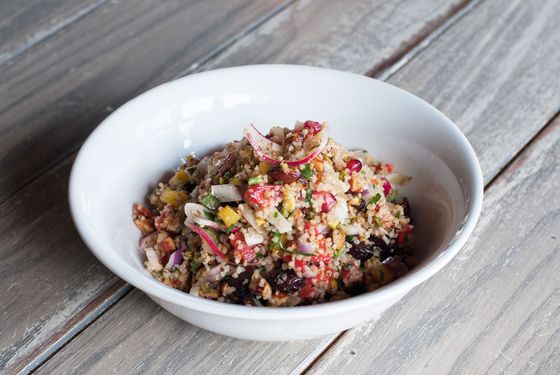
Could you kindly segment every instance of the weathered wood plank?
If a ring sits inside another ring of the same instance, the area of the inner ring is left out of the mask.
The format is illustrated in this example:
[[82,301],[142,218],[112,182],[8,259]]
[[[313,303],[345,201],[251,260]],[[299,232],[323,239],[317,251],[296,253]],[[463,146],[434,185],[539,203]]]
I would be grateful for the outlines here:
[[[312,372],[322,373],[343,372],[350,368],[357,373],[386,372],[398,373],[417,372],[498,372],[512,362],[511,368],[534,370],[557,363],[550,358],[558,351],[558,308],[560,301],[554,257],[558,256],[558,245],[553,237],[558,230],[558,221],[545,222],[552,212],[558,213],[558,201],[550,200],[546,190],[554,185],[553,178],[530,185],[533,193],[520,189],[526,178],[506,190],[502,185],[517,173],[531,175],[541,172],[547,177],[559,175],[552,165],[543,166],[539,154],[558,150],[553,138],[532,151],[532,160],[541,163],[531,172],[524,169],[506,174],[491,191],[501,191],[486,198],[484,216],[473,239],[461,255],[439,275],[412,293],[400,304],[386,313],[382,320],[350,331],[318,362]],[[397,74],[390,81],[423,97],[443,110],[464,130],[478,152],[486,182],[491,180],[558,109],[560,102],[560,82],[549,78],[558,76],[559,65],[549,63],[560,59],[556,46],[560,41],[555,16],[560,10],[560,4],[554,1],[516,2],[498,1],[485,3],[463,19]],[[524,200],[532,196],[547,197],[545,205]],[[536,228],[535,234],[527,233],[528,228]],[[538,274],[534,281],[528,272]],[[546,163],[555,163],[554,155]],[[511,220],[501,225],[503,217]],[[513,234],[509,224],[518,231]],[[514,205],[516,198],[522,205]],[[549,263],[538,263],[547,258]]]
[[556,77],[560,76],[560,36],[557,25],[557,16],[560,12],[560,2],[554,0],[516,1],[501,0],[484,2],[445,33],[429,47],[387,81],[421,97],[435,106],[452,119],[467,136],[479,156],[486,181],[491,180],[512,158],[554,115],[560,109],[560,82]]
[[418,43],[448,18],[467,4],[468,0],[411,1],[403,2],[373,0],[369,1],[332,1],[312,0],[300,2],[288,8],[225,51],[215,59],[198,70],[207,70],[222,67],[272,62],[318,66],[364,74],[370,71],[378,71],[395,61],[399,57]]
[[329,337],[302,342],[282,343],[262,343],[233,339],[201,330],[171,315],[150,300],[140,291],[134,290],[110,310],[111,315],[105,314],[60,352],[37,371],[38,374],[67,373],[96,374],[109,372],[133,374],[154,373],[238,374],[261,373],[288,374],[309,357],[308,361],[317,355],[316,348],[325,346],[333,337]]
[[0,92],[11,94],[0,97],[0,201],[74,151],[89,132],[114,108],[141,92],[170,79],[192,64],[198,64],[230,40],[237,37],[258,20],[268,16],[284,5],[285,1],[278,0],[254,1],[247,0],[221,1],[166,1],[145,0],[141,1],[115,1],[105,4],[49,39],[4,64],[0,73]]
[[411,293],[400,303],[388,311],[379,322],[367,324],[346,333],[316,364],[309,372],[315,374],[346,373],[360,374],[381,373],[385,374],[512,373],[556,373],[559,367],[560,337],[560,214],[560,197],[557,193],[557,179],[560,173],[560,118],[557,118],[495,181],[487,191],[482,216],[474,235],[465,248],[445,269]]
[[42,177],[22,191],[13,199],[0,205],[0,229],[3,244],[0,248],[1,299],[0,310],[0,371],[12,372],[31,360],[57,341],[65,332],[119,290],[125,283],[104,268],[89,252],[85,251],[80,239],[73,227],[67,205],[67,177],[72,160],[68,160],[49,174]]
[[[72,83],[65,78],[65,83],[60,85],[51,78],[42,77],[44,78],[43,86],[36,86],[37,90],[41,91],[50,92],[59,97],[52,99],[53,103],[64,103],[71,100],[74,100],[68,103],[69,113],[65,115],[61,109],[53,109],[45,112],[46,119],[60,119],[65,121],[61,127],[67,126],[72,122],[80,123],[80,121],[84,121],[88,124],[97,122],[98,119],[104,115],[99,113],[99,109],[93,105],[90,108],[84,103],[71,98],[78,94],[82,95],[88,92],[95,93],[95,97],[91,100],[96,103],[103,99],[105,92],[101,96],[99,93],[100,87],[92,84],[96,79],[92,74],[101,74],[104,81],[115,80],[116,67],[110,64],[111,55],[109,46],[106,53],[108,56],[102,56],[97,63],[104,65],[101,67],[93,64],[88,67],[78,67],[82,73],[87,73],[93,69],[91,75],[87,74],[85,78]],[[75,238],[71,240],[65,240],[61,233],[65,231],[72,231],[70,222],[66,221],[63,226],[50,229],[46,228],[39,230],[35,233],[36,238],[42,239],[41,243],[29,243],[26,251],[35,254],[41,259],[47,255],[56,257],[58,253],[58,247],[63,243],[68,242],[67,246],[73,247],[75,251],[74,257],[77,264],[73,266],[73,270],[74,274],[84,275],[84,270],[88,269],[95,262],[84,248],[80,241]],[[394,17],[395,22],[403,22],[403,19],[410,19],[414,20],[414,28],[409,29],[410,32],[402,34],[403,38],[417,38],[418,36],[413,32],[419,32],[425,29],[427,23],[433,22],[442,15],[442,3],[428,1],[427,0],[420,2],[411,2],[398,5],[396,2],[388,9],[386,4],[372,3],[372,7],[381,7],[385,9],[385,13],[392,13],[397,15]],[[9,202],[20,200],[23,194],[30,195],[29,191],[41,188],[42,185],[49,186],[53,185],[58,186],[58,190],[56,194],[51,194],[62,197],[65,193],[65,186],[55,184],[61,174],[65,180],[67,177],[67,167],[61,167],[61,169],[56,169],[55,172],[51,171],[42,179],[35,181],[25,189],[25,193],[19,192],[6,203],[6,207],[12,203]],[[61,305],[67,298],[66,294],[61,292],[54,296],[53,302],[44,305],[44,310],[41,306],[37,306],[37,316],[43,316],[45,321],[61,322],[61,318],[52,307],[54,305]],[[381,41],[385,40],[392,45],[389,48],[396,48],[400,45],[410,43],[406,39],[400,40],[391,38],[391,34],[396,26],[391,26],[390,20],[382,20],[378,19],[378,25],[374,26],[369,25],[368,27],[383,29],[379,25],[382,24],[387,27],[387,32],[380,37]],[[73,317],[79,316],[85,319],[84,316],[88,317],[88,312],[92,313],[96,310],[93,302],[83,302],[78,294],[69,304],[74,307],[77,313]],[[323,341],[318,341],[311,351],[297,356],[293,358],[291,363],[295,366],[298,361],[301,361],[303,369],[312,359],[312,354],[304,354],[320,350],[328,344]],[[32,298],[30,295],[31,286],[35,285],[35,278],[31,277],[26,280],[20,280],[19,288],[17,294],[22,295],[21,300]],[[46,202],[43,211],[48,212],[60,210],[66,210],[66,202],[58,199],[52,199]],[[103,287],[104,283],[111,283],[115,278],[104,271],[100,271],[99,278],[97,281],[98,294],[104,296]],[[128,75],[124,81],[132,80],[134,77],[135,82],[141,82],[137,89],[139,91],[145,88],[144,81],[138,77],[142,76],[142,67],[133,66],[136,70],[133,77]],[[432,14],[424,8],[432,3],[432,12],[434,16],[423,21],[412,16],[406,17],[405,14],[409,13],[413,14],[417,13],[420,9],[424,9],[422,14],[427,15]],[[149,80],[149,82],[155,82],[155,80],[171,75],[173,70],[181,65],[178,63],[174,67],[159,73],[154,68],[154,80]],[[258,345],[253,347],[256,352],[251,354],[257,357],[266,356],[266,351],[269,347],[264,345],[261,349]],[[17,354],[18,358],[31,359],[36,352],[32,350],[33,354],[29,357],[26,353],[18,353],[18,349],[15,345],[10,348],[12,354]],[[52,329],[60,337],[65,337],[64,333],[68,331],[69,327],[61,328],[53,324]],[[281,351],[281,345],[277,350],[276,356],[279,358],[294,355],[293,351]],[[65,280],[66,276],[57,272],[51,272],[51,276],[58,274],[57,278],[63,278],[58,282],[65,285],[71,285],[71,281]],[[119,24],[116,20],[112,20],[110,16],[111,12],[107,11],[104,15],[106,22],[110,23],[112,28]],[[22,215],[34,215],[33,209],[34,205],[30,204],[24,208]],[[10,307],[8,313],[12,313],[23,307],[15,301]],[[196,345],[203,345],[208,338],[201,333],[197,333],[194,337],[200,337],[200,342]],[[47,93],[39,93],[40,99],[44,103],[50,103],[51,99],[47,98]],[[140,43],[130,47],[125,41],[124,45],[127,49],[127,53],[136,48],[141,48]],[[35,272],[45,269],[40,262],[31,267]],[[276,362],[262,363],[264,369],[280,365]],[[53,241],[53,237],[56,244],[50,249],[42,245],[45,242]],[[14,243],[24,243],[24,238],[18,235],[13,238]],[[23,261],[23,259],[13,255],[11,262],[15,263]],[[34,116],[38,116],[39,110],[31,109],[30,120]],[[96,44],[93,51],[106,51],[101,45]],[[31,350],[27,346],[23,345],[19,350],[23,352],[28,352]],[[19,328],[20,321],[14,321],[11,329]],[[16,360],[16,365],[12,365],[13,361],[10,363],[13,368],[26,364]],[[141,361],[142,357],[146,353],[139,351],[136,360]],[[206,353],[210,361],[217,361],[216,357]],[[71,48],[66,52],[59,52],[66,56],[75,49]],[[91,301],[89,294],[83,294],[85,301]],[[383,56],[378,56],[375,61],[379,63],[383,61]],[[85,31],[80,28],[81,32],[71,31],[79,36]],[[83,306],[83,304],[89,305],[87,309],[81,310],[79,306]],[[114,85],[117,91],[120,90],[117,86],[121,83],[115,81]],[[6,216],[7,222],[10,222],[12,213]],[[454,3],[449,2],[447,9],[447,13]],[[113,94],[109,91],[110,101],[114,99]],[[327,24],[322,24],[321,27],[326,28],[331,27]],[[181,330],[185,327],[193,328],[182,323]],[[37,324],[37,321],[30,320],[30,324]],[[45,133],[50,127],[45,125],[44,129]],[[94,89],[87,88],[88,85],[94,85]],[[118,44],[109,41],[111,46]],[[145,25],[147,21],[143,20],[141,25]],[[103,30],[109,29],[109,26],[104,26]],[[72,26],[72,30],[76,28],[78,24]],[[79,325],[78,320],[72,326]],[[29,84],[36,84],[31,79]],[[49,348],[42,347],[43,352]],[[124,97],[124,95],[119,94],[118,98]],[[166,314],[169,319],[173,319],[170,315]],[[141,302],[144,303],[154,305],[150,302]],[[364,72],[368,69],[364,65]],[[100,266],[98,266],[100,270],[105,270]],[[86,275],[86,282],[90,282]],[[66,141],[63,135],[61,140]],[[80,20],[80,24],[86,20]],[[26,116],[25,112],[20,116]],[[13,279],[18,276],[12,275]],[[351,38],[352,34],[346,37]],[[22,251],[18,254],[25,254]],[[140,16],[143,11],[139,11]],[[357,16],[362,15],[357,12]],[[72,43],[68,39],[67,43]],[[376,44],[376,49],[380,45]],[[162,69],[160,64],[158,69]],[[23,83],[27,80],[23,78]],[[10,248],[6,248],[7,253]],[[33,275],[32,270],[29,275]],[[363,34],[367,31],[362,30]],[[46,339],[47,334],[43,335]],[[84,61],[87,66],[88,62]],[[62,240],[56,241],[57,238]],[[303,21],[308,22],[304,18]],[[68,279],[72,280],[72,276]],[[155,334],[156,330],[151,334]]]
[[[79,127],[83,121],[91,128],[105,114],[99,107],[101,102],[116,105],[148,87],[156,84],[183,70],[184,66],[203,59],[207,53],[242,32],[256,20],[275,11],[281,2],[276,1],[254,2],[239,0],[213,6],[208,1],[204,6],[199,2],[158,2],[150,0],[129,5],[115,2],[101,7],[49,40],[4,65],[0,73],[0,92],[14,94],[0,96],[3,111],[0,115],[1,186],[7,186],[14,175],[6,172],[7,163],[29,165],[31,157],[49,161],[49,154],[41,144],[57,145],[60,151],[69,146],[65,141],[79,133],[88,131]],[[67,339],[69,335],[102,310],[129,287],[102,267],[85,248],[73,228],[67,208],[66,182],[72,157],[0,205],[2,216],[0,223],[2,246],[0,250],[2,285],[0,289],[0,372],[12,372],[39,360]],[[165,36],[167,44],[158,41]]]
[[23,2],[18,0],[6,0],[1,3],[0,24],[0,64],[15,56],[36,44],[97,8],[107,0],[54,1],[32,0]]

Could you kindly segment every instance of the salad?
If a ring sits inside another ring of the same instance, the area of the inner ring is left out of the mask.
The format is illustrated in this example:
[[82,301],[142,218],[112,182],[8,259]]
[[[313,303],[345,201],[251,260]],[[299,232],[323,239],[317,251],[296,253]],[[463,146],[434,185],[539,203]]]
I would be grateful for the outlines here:
[[200,297],[224,302],[258,306],[285,306],[306,305],[338,300],[376,289],[406,274],[416,263],[412,249],[412,224],[408,199],[397,196],[397,186],[406,184],[410,178],[395,172],[392,164],[378,161],[364,149],[349,151],[330,138],[327,124],[314,121],[296,122],[294,129],[274,127],[264,136],[252,125],[244,129],[243,139],[227,144],[223,150],[199,159],[191,155],[186,158],[168,181],[159,183],[149,197],[149,206],[134,204],[133,220],[143,234],[139,244],[146,257],[145,266],[154,278],[169,286]]

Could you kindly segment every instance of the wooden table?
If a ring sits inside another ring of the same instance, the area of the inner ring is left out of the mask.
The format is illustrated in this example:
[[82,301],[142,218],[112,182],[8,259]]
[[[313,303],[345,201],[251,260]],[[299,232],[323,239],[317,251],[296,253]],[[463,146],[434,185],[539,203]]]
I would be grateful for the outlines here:
[[[119,0],[28,1],[2,0],[0,6],[0,267],[0,372],[77,373],[319,373],[323,374],[484,373],[558,373],[560,369],[560,29],[560,0],[514,0],[304,1],[260,0],[197,1]],[[420,96],[446,113],[466,134],[479,156],[486,184],[483,213],[472,238],[452,263],[384,314],[382,319],[339,334],[305,342],[265,343],[241,341],[209,333],[177,319],[103,267],[85,247],[72,226],[66,196],[69,169],[79,145],[102,119],[130,98],[158,84],[194,72],[220,67],[258,63],[291,63],[321,66],[356,72],[387,81]]]

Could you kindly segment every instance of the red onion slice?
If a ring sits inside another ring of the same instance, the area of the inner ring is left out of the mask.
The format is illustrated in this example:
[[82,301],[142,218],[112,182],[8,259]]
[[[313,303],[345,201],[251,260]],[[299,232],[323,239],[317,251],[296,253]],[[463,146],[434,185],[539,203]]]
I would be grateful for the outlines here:
[[[251,124],[251,127],[245,128],[244,131],[244,135],[252,146],[259,159],[259,160],[268,162],[275,165],[279,164],[284,160],[281,160],[277,157],[269,156],[274,152],[278,153],[282,152],[282,147],[266,138]],[[314,148],[309,154],[300,160],[290,161],[285,161],[288,166],[294,167],[308,163],[321,153],[327,144],[329,139],[327,132],[324,129],[321,133],[319,145]]]
[[210,227],[214,229],[221,230],[223,229],[221,225],[205,217],[205,213],[213,213],[213,211],[204,206],[200,204],[194,203],[188,203],[184,205],[184,210],[187,218],[185,225],[187,221],[196,223],[201,226],[205,226]]
[[158,233],[157,231],[149,234],[143,237],[139,242],[139,246],[140,248],[145,250],[148,248],[152,247],[156,244],[157,240]]
[[200,236],[209,246],[215,254],[217,256],[220,258],[225,259],[225,255],[221,252],[217,245],[209,234],[201,228],[191,223],[187,222],[186,221],[185,225]]
[[272,164],[279,164],[281,161],[273,157],[269,156],[272,152],[281,153],[282,151],[282,146],[278,144],[273,142],[260,133],[251,123],[251,126],[244,129],[244,135],[247,139],[257,154],[260,160],[266,161]]
[[182,260],[183,256],[183,254],[181,250],[177,250],[171,254],[167,263],[165,267],[166,269],[170,270],[175,266],[180,264]]
[[323,151],[327,144],[329,139],[327,132],[323,130],[321,133],[320,142],[319,144],[312,152],[302,159],[294,161],[286,161],[287,165],[293,167],[308,163],[312,160]]

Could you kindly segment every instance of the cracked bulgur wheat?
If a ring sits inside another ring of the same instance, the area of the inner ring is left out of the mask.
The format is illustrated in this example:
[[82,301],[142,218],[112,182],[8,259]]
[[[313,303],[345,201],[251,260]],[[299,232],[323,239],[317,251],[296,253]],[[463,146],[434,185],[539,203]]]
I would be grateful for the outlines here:
[[133,220],[143,234],[139,247],[146,253],[146,269],[158,280],[172,287],[200,297],[225,302],[261,306],[289,306],[311,304],[337,300],[378,288],[405,274],[416,263],[410,247],[412,229],[409,203],[406,198],[397,198],[395,183],[407,183],[409,178],[393,172],[393,165],[377,161],[365,150],[349,151],[328,137],[328,126],[314,121],[297,122],[294,130],[274,126],[265,138],[254,127],[246,128],[243,140],[230,142],[223,150],[199,159],[189,155],[167,183],[160,182],[149,197],[150,208],[138,204],[133,207]]

